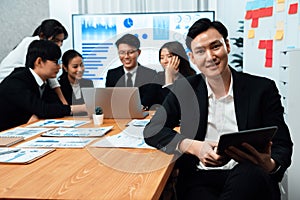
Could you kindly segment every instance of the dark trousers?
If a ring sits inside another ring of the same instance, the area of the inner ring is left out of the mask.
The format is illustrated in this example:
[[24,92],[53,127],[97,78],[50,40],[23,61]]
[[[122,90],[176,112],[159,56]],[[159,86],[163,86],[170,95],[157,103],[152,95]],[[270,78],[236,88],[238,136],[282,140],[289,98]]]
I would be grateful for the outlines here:
[[278,182],[277,182],[259,166],[249,163],[237,164],[232,170],[202,170],[185,172],[180,171],[177,182],[177,200],[192,200],[196,199],[203,200],[280,200],[280,192]]

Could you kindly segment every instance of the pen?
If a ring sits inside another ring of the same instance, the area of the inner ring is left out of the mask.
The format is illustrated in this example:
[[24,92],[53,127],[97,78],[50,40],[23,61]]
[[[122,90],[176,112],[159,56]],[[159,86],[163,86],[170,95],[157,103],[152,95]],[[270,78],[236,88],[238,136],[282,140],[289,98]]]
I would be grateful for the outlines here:
[[3,155],[17,152],[21,150],[20,148],[15,148],[17,149],[8,149],[4,151],[0,151],[0,155]]

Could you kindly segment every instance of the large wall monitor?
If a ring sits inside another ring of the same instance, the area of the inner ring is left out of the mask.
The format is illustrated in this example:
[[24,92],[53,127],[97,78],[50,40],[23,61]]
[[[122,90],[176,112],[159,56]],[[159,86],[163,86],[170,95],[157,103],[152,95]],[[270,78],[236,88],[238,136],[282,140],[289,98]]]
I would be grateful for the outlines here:
[[121,65],[114,42],[126,33],[131,33],[138,37],[141,42],[141,54],[138,59],[139,63],[150,68],[160,71],[163,70],[159,63],[158,49],[166,42],[176,40],[185,44],[185,37],[190,26],[197,20],[201,18],[208,18],[212,20],[214,19],[214,11],[200,11],[198,12],[183,12],[161,13],[138,13],[134,14],[130,13],[124,14],[80,14],[72,15],[73,41],[73,48],[82,54],[84,58],[85,69],[85,73],[84,77],[93,80],[96,87],[104,87],[106,74],[108,69],[117,67]]

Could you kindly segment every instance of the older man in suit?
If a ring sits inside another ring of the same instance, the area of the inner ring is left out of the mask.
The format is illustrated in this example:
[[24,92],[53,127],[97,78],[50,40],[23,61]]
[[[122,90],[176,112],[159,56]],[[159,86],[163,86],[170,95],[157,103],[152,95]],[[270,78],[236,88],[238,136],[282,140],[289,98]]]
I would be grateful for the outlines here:
[[34,40],[29,46],[27,54],[25,67],[17,68],[0,83],[0,131],[26,123],[32,119],[45,118],[56,118],[66,116],[72,114],[72,112],[80,112],[85,109],[82,105],[75,106],[65,105],[62,104],[54,90],[50,88],[47,82],[49,78],[55,78],[60,69],[58,61],[61,56],[61,50],[56,44],[50,41],[42,40]]
[[106,80],[106,87],[138,87],[139,89],[142,105],[148,108],[151,106],[151,98],[154,98],[149,95],[149,90],[151,90],[151,84],[153,80],[156,75],[156,71],[152,69],[143,66],[139,64],[137,60],[141,52],[140,47],[140,43],[139,39],[135,36],[131,34],[126,34],[116,41],[116,45],[118,49],[119,58],[123,65],[113,69],[108,70]]
[[[248,200],[253,199],[260,200],[273,199],[280,200],[279,184],[286,170],[290,166],[293,145],[289,131],[283,117],[283,109],[275,82],[269,79],[235,71],[228,64],[228,55],[230,51],[227,28],[220,22],[207,19],[200,19],[191,26],[187,35],[186,44],[191,51],[190,58],[202,73],[179,81],[174,84],[172,91],[146,127],[144,133],[146,143],[168,153],[180,156],[178,161],[179,173],[177,184],[178,199],[212,199]],[[247,151],[242,150],[232,146],[225,150],[226,156],[218,155],[215,150],[220,135],[225,133],[264,127],[277,126],[278,130],[274,137],[263,152],[259,152],[252,146],[246,143],[241,144]],[[173,129],[180,124],[180,135]]]

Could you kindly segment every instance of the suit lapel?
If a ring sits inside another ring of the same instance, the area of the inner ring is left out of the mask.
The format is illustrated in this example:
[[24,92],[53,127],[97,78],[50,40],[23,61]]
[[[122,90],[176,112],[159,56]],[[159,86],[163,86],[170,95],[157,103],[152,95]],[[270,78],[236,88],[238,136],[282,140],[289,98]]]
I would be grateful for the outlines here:
[[142,67],[143,66],[138,65],[138,67],[136,73],[134,84],[135,87],[139,87],[141,84],[144,78],[142,77],[144,77],[144,73]]
[[246,129],[247,122],[248,118],[249,106],[249,94],[245,85],[245,81],[240,75],[240,74],[235,71],[236,70],[231,69],[233,80],[233,88],[234,100],[236,117],[238,128],[239,130],[243,130]]
[[122,65],[118,70],[117,72],[118,72],[115,77],[116,84],[115,85],[120,87],[124,87],[126,86],[125,81],[125,73]]

